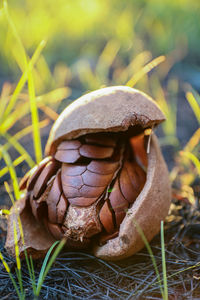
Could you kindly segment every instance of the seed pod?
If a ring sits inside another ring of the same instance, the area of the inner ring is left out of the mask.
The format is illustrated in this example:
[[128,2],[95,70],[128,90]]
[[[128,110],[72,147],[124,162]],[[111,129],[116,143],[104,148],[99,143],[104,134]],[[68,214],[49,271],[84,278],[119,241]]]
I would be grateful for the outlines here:
[[66,238],[66,249],[90,249],[96,256],[108,260],[115,260],[127,257],[140,250],[144,245],[135,225],[135,221],[141,228],[149,242],[159,230],[161,222],[168,212],[171,194],[167,168],[164,161],[156,138],[154,134],[150,136],[147,132],[165,119],[157,105],[146,95],[134,89],[120,86],[101,89],[84,96],[75,101],[62,112],[52,128],[46,148],[46,158],[22,179],[20,186],[25,192],[25,196],[18,201],[11,211],[8,224],[8,231],[6,247],[10,253],[14,255],[13,221],[17,223],[17,217],[20,216],[24,232],[24,246],[18,230],[18,237],[21,255],[25,248],[36,257],[44,254],[55,240]]

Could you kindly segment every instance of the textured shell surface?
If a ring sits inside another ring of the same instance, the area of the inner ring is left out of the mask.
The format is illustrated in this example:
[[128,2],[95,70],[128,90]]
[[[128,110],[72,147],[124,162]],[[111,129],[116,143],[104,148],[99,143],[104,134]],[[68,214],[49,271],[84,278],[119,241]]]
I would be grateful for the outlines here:
[[17,234],[20,254],[23,255],[25,248],[35,257],[43,256],[48,250],[55,240],[66,239],[66,249],[86,249],[98,257],[107,260],[118,260],[129,256],[140,250],[145,245],[135,225],[136,221],[149,241],[160,231],[160,223],[168,213],[171,197],[171,190],[168,171],[165,163],[156,137],[152,129],[166,118],[155,102],[145,94],[129,87],[117,86],[100,89],[87,94],[81,97],[68,106],[60,115],[52,127],[46,147],[46,157],[42,161],[25,175],[20,184],[20,188],[25,194],[12,208],[8,221],[8,231],[6,243],[7,250],[13,255],[15,254],[15,238],[13,234],[13,225],[20,217],[24,232],[25,245],[22,241],[18,225]]
[[124,86],[115,86],[103,88],[98,90],[84,95],[68,106],[66,108],[60,115],[52,127],[46,147],[46,154],[52,154],[55,150],[58,143],[63,139],[74,139],[84,134],[98,132],[113,132],[126,131],[131,126],[138,124],[145,128],[154,126],[165,120],[166,118],[154,100],[144,93],[132,88]]

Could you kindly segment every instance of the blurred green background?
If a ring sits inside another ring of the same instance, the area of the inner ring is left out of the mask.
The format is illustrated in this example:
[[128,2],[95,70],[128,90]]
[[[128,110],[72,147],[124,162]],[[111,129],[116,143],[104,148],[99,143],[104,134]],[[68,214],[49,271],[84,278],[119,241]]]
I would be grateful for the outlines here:
[[[9,208],[11,203],[3,187],[3,182],[7,180],[16,199],[20,198],[18,183],[27,171],[40,161],[44,155],[44,149],[52,124],[66,105],[84,93],[106,86],[128,84],[145,92],[155,99],[165,114],[167,119],[156,131],[169,169],[175,199],[187,199],[194,206],[200,194],[199,188],[200,168],[200,57],[200,0],[55,0],[0,0],[0,166],[0,200],[1,208]],[[193,212],[198,210],[193,206]],[[188,269],[192,269],[190,262]]]
[[[174,153],[183,148],[200,125],[200,98],[198,93],[200,85],[200,54],[199,50],[200,42],[200,1],[194,0],[123,0],[59,0],[55,1],[47,0],[40,1],[36,0],[2,0],[0,5],[0,79],[2,111],[0,113],[0,135],[4,137],[6,132],[10,132],[12,136],[22,129],[30,125],[33,120],[34,111],[29,106],[29,101],[34,104],[34,98],[39,112],[39,121],[46,121],[50,122],[46,129],[41,131],[43,150],[52,122],[57,118],[57,114],[71,101],[88,91],[111,85],[129,85],[138,88],[152,96],[158,103],[166,115],[167,120],[156,133],[161,137],[160,142],[163,147],[172,147],[164,149],[169,167],[173,164]],[[27,83],[27,77],[21,86],[21,81],[27,70],[26,66],[35,52],[39,54],[31,70],[33,78],[32,91]],[[33,157],[33,148],[30,142],[26,149]],[[37,161],[41,158],[41,150],[38,150]],[[24,133],[18,133],[17,139],[21,139]],[[196,145],[199,141],[199,133],[196,141]],[[197,150],[191,149],[197,156]],[[35,132],[39,130],[36,124]],[[41,128],[47,126],[42,123]],[[37,112],[35,107],[35,117]]]
[[[62,70],[64,75],[69,76],[64,69],[63,65],[70,67],[70,72],[83,77],[89,64],[93,70],[96,66],[98,59],[107,44],[107,50],[99,65],[98,70],[101,85],[108,83],[102,74],[109,63],[123,70],[129,63],[139,55],[140,56],[130,70],[132,74],[142,65],[154,57],[161,55],[171,55],[169,64],[184,59],[186,71],[192,73],[187,77],[194,76],[195,85],[198,81],[198,70],[187,65],[188,63],[197,66],[200,59],[199,49],[200,41],[200,23],[199,19],[200,7],[200,2],[196,0],[166,0],[162,1],[158,0],[75,0],[71,1],[65,0],[52,1],[48,0],[10,0],[8,3],[11,16],[15,24],[20,37],[30,56],[42,39],[47,40],[47,45],[37,65],[41,77],[40,85],[37,81],[37,92],[47,90],[53,82],[50,78],[48,66],[52,72],[58,72]],[[19,48],[8,27],[2,11],[0,17],[0,56],[0,73],[2,77],[18,76],[19,68],[23,69]],[[128,73],[121,78],[118,71],[113,81],[117,84],[128,78]],[[88,88],[97,88],[94,83],[89,84]],[[109,76],[113,75],[111,70]]]

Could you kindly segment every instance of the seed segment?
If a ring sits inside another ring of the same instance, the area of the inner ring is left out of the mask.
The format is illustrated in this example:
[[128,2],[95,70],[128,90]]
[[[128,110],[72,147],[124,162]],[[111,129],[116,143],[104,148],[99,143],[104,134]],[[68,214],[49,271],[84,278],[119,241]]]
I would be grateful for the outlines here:
[[40,164],[36,166],[31,170],[30,171],[29,178],[27,182],[27,190],[30,191],[34,188],[35,183],[42,171],[49,162],[52,161],[52,156],[51,158],[50,156],[46,158],[39,163]]
[[95,235],[100,234],[100,242],[105,242],[109,239],[115,237],[130,205],[134,202],[142,189],[146,179],[146,175],[143,169],[136,161],[131,148],[124,138],[120,139],[116,135],[107,133],[101,134],[91,134],[76,140],[66,141],[61,142],[58,147],[54,157],[49,157],[43,160],[38,166],[22,179],[20,186],[22,188],[26,187],[29,195],[29,200],[33,214],[38,221],[42,222],[47,229],[56,239],[61,239],[64,235],[68,241],[68,245],[79,248],[88,245],[90,239]]
[[111,157],[114,151],[114,147],[116,146],[116,137],[110,138],[112,137],[107,136],[104,134],[100,134],[96,137],[95,135],[89,135],[84,138],[86,139],[82,139],[82,142],[78,140],[68,141],[63,141],[58,147],[55,156],[56,160],[67,163],[74,163],[78,161],[82,157],[93,159],[103,159]]
[[99,216],[101,222],[107,233],[111,233],[115,231],[115,229],[113,215],[109,206],[109,202],[107,199],[103,205],[100,211]]

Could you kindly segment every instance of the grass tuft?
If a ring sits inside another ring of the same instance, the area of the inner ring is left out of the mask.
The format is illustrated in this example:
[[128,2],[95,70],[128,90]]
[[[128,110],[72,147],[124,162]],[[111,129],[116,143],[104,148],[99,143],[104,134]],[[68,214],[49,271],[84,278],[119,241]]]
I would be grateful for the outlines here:
[[149,243],[148,242],[148,241],[145,236],[141,228],[138,223],[134,219],[134,224],[144,243],[146,248],[147,248],[149,254],[152,261],[153,266],[156,274],[157,275],[157,279],[160,286],[160,291],[163,299],[166,300],[168,299],[165,299],[165,294],[162,287],[160,275],[157,265],[156,261],[151,248]]
[[161,221],[161,243],[162,259],[162,263],[163,279],[164,290],[163,293],[163,300],[168,300],[168,291],[167,278],[166,263],[165,250],[164,233],[164,228],[163,221]]
[[[36,292],[36,296],[39,296],[40,292],[41,289],[44,281],[53,263],[60,252],[65,244],[66,241],[63,239],[60,243],[57,241],[51,246],[47,253],[43,262],[41,270],[39,276],[37,284]],[[56,246],[57,246],[53,254],[50,259],[50,256],[53,251],[55,247]]]

